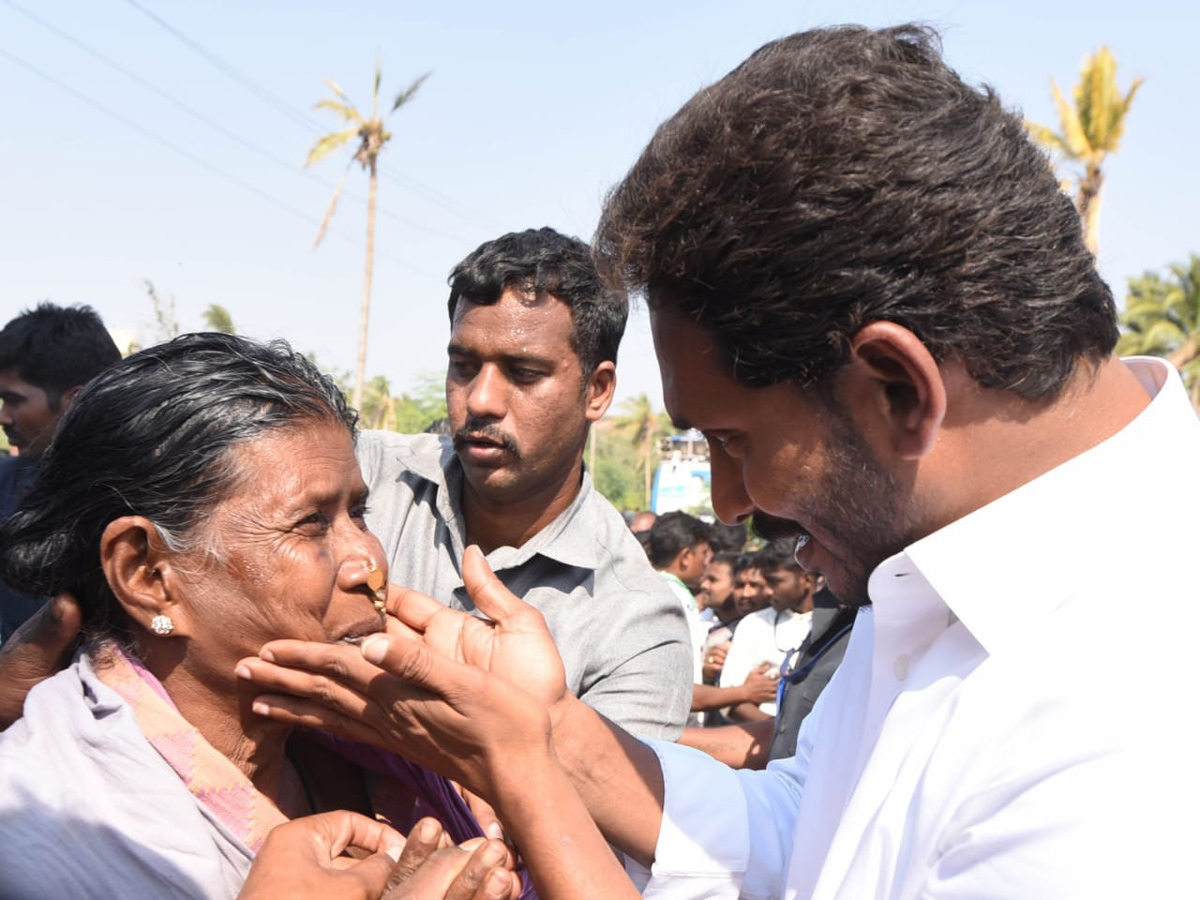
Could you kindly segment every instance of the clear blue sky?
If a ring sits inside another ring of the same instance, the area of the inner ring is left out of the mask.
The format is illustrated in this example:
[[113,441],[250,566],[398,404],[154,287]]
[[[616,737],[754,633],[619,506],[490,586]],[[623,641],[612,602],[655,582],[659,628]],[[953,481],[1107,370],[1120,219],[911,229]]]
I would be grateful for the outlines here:
[[[510,2],[421,3],[252,0],[241,4],[164,0],[0,0],[0,69],[6,110],[1,128],[0,322],[40,299],[94,304],[111,326],[149,337],[154,331],[143,279],[174,295],[183,328],[201,328],[201,311],[213,301],[229,307],[240,330],[261,337],[284,336],[331,368],[353,368],[362,277],[365,202],[343,197],[330,238],[314,253],[310,247],[345,156],[306,173],[301,165],[314,135],[337,124],[310,106],[327,92],[320,79],[329,76],[365,105],[376,54],[382,60],[386,97],[424,71],[433,73],[413,103],[397,114],[383,166],[368,374],[384,374],[402,391],[422,371],[442,369],[447,332],[445,275],[476,244],[506,231],[545,224],[590,238],[605,190],[625,172],[656,126],[698,88],[724,74],[758,46],[780,35],[821,24],[927,22],[942,30],[947,58],[969,81],[990,81],[1009,105],[1051,125],[1050,78],[1069,90],[1084,54],[1107,42],[1120,60],[1119,82],[1145,76],[1120,153],[1108,163],[1101,232],[1101,268],[1121,298],[1127,277],[1200,251],[1194,204],[1200,195],[1200,124],[1194,112],[1200,69],[1194,50],[1200,7],[1162,0],[1139,3],[914,0],[815,2]],[[661,397],[644,315],[635,314],[619,366],[619,398],[647,390],[657,405]],[[240,83],[146,14],[153,13],[243,78]],[[143,81],[135,81],[97,59],[83,46],[116,62]],[[356,168],[347,189],[365,197],[365,176]],[[29,11],[70,39],[21,13]]]

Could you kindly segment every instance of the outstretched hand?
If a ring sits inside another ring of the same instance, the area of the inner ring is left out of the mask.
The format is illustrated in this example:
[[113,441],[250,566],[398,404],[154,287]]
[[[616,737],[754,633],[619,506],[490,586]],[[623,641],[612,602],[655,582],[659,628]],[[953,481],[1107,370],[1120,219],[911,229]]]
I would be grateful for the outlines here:
[[82,613],[72,594],[62,593],[43,605],[41,609],[12,634],[0,649],[0,730],[7,728],[22,715],[25,697],[35,685],[57,673],[68,661],[75,648],[82,622]]
[[450,609],[416,591],[393,587],[387,604],[391,617],[387,635],[371,636],[359,647],[282,640],[265,645],[258,657],[240,661],[237,673],[269,693],[257,697],[253,707],[256,713],[283,721],[320,728],[396,752],[488,796],[494,774],[511,765],[512,753],[549,750],[549,708],[567,696],[562,663],[540,614],[513,595],[492,574],[478,549],[471,547],[464,556],[463,571],[468,595],[490,621]]

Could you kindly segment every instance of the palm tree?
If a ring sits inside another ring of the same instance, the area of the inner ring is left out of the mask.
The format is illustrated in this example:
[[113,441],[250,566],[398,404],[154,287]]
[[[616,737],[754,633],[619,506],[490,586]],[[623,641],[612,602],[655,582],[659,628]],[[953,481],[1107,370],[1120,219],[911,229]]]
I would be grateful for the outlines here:
[[644,508],[648,509],[650,505],[654,467],[654,447],[658,439],[672,433],[672,428],[664,413],[655,413],[647,394],[643,393],[622,402],[623,415],[617,417],[614,429],[637,448],[636,466],[643,472],[645,485]]
[[1084,230],[1086,244],[1093,255],[1098,255],[1098,220],[1100,208],[1100,195],[1104,179],[1102,165],[1107,155],[1117,151],[1131,103],[1144,79],[1136,79],[1123,97],[1116,84],[1117,61],[1107,46],[1084,58],[1079,82],[1073,89],[1073,105],[1067,102],[1054,80],[1051,84],[1059,119],[1060,131],[1056,132],[1045,126],[1030,122],[1026,123],[1033,138],[1052,151],[1060,152],[1069,160],[1082,165],[1083,171],[1078,180],[1076,203]]
[[[366,117],[352,104],[340,86],[331,80],[324,80],[336,97],[320,100],[314,108],[329,110],[342,118],[350,127],[321,136],[310,149],[305,165],[318,162],[356,137],[359,141],[358,148],[346,167],[356,161],[369,173],[366,258],[363,296],[360,315],[358,355],[351,403],[356,409],[361,407],[365,377],[369,313],[373,268],[375,218],[377,191],[377,164],[379,153],[393,135],[383,127],[386,118],[411,100],[430,73],[423,74],[397,95],[388,113],[382,119],[378,114],[378,99],[382,71],[376,62],[370,116]],[[344,172],[331,199],[314,244],[314,249],[323,239],[339,198],[345,178]]]
[[1118,341],[1117,352],[1124,355],[1139,354],[1163,356],[1182,372],[1194,407],[1200,410],[1200,256],[1192,253],[1189,265],[1174,264],[1169,267],[1171,275],[1168,279],[1155,272],[1146,272],[1141,278],[1130,278],[1125,311],[1122,315],[1122,324],[1127,330]]

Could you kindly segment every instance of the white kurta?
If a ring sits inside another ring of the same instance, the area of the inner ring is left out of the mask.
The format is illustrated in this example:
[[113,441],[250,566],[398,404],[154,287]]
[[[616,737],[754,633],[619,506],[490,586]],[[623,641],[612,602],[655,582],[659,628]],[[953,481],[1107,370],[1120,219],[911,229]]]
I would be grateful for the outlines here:
[[1127,361],[1155,399],[1137,419],[1108,441],[924,539],[877,567],[869,582],[873,607],[861,610],[844,663],[804,724],[795,759],[773,763],[766,772],[735,772],[685,748],[654,742],[664,770],[666,808],[646,897],[867,898],[1078,898],[1196,896],[1194,863],[1200,795],[1195,637],[1199,630],[1195,521],[1200,512],[1200,427],[1175,372],[1157,359]]

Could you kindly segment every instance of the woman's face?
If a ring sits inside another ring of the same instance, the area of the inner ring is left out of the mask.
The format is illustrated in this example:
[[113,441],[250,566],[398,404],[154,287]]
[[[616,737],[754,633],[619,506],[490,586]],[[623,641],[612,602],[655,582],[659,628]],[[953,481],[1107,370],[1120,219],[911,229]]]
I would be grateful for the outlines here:
[[375,609],[367,578],[371,562],[386,576],[386,562],[379,541],[367,531],[364,521],[367,493],[348,433],[340,425],[318,422],[272,432],[231,450],[238,469],[235,491],[207,514],[200,539],[202,548],[176,560],[182,579],[179,602],[186,605],[189,640],[186,665],[198,675],[230,679],[237,659],[256,654],[264,642],[281,638],[327,641],[351,640],[382,629],[383,619]]

